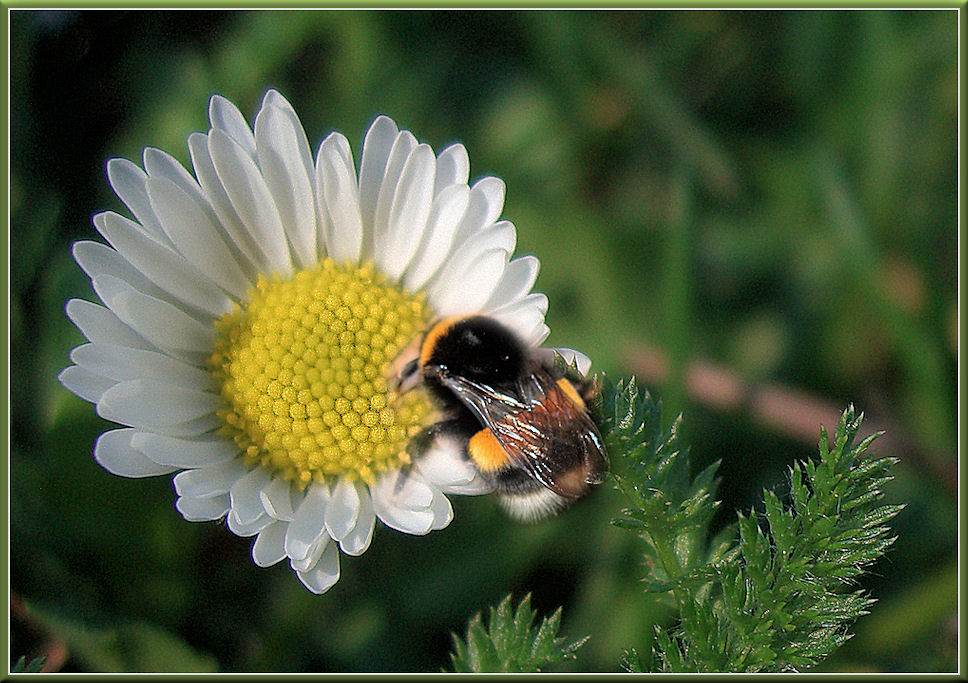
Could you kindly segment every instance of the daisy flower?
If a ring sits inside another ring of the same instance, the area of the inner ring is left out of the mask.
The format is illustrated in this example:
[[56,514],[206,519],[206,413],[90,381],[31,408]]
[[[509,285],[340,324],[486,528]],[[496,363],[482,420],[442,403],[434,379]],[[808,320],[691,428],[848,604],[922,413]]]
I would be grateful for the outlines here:
[[123,426],[100,435],[94,449],[95,460],[112,474],[136,478],[174,473],[177,510],[189,521],[225,520],[233,534],[255,538],[251,556],[259,567],[286,561],[314,594],[327,591],[339,578],[339,554],[360,555],[370,546],[377,520],[401,533],[422,534],[445,527],[454,515],[446,494],[486,494],[489,486],[461,454],[437,446],[411,464],[407,441],[432,421],[432,408],[420,391],[397,398],[389,392],[385,374],[392,359],[436,317],[483,312],[498,319],[535,347],[547,337],[545,295],[531,292],[540,264],[532,255],[513,258],[515,226],[500,218],[506,190],[501,180],[488,176],[469,186],[469,160],[464,146],[455,143],[438,154],[383,115],[367,131],[357,166],[346,137],[334,132],[322,141],[314,158],[299,118],[282,94],[269,90],[251,128],[236,106],[218,95],[209,102],[210,131],[188,136],[192,172],[160,149],[145,149],[142,167],[121,158],[108,161],[107,178],[131,217],[108,211],[94,216],[93,225],[108,244],[81,240],[72,251],[103,305],[74,298],[66,312],[89,342],[72,350],[72,363],[58,378],[69,391],[96,405],[99,416]]

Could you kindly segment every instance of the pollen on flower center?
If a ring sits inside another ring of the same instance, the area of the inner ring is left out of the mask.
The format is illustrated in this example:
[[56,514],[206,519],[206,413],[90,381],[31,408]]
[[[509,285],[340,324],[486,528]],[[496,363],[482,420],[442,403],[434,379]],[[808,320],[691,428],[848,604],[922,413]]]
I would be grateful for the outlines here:
[[260,277],[247,303],[217,321],[215,350],[209,359],[209,368],[218,380],[226,406],[220,412],[225,428],[241,449],[248,464],[262,466],[300,485],[343,477],[372,484],[376,475],[407,462],[406,441],[428,424],[431,408],[420,392],[410,392],[396,401],[389,394],[385,377],[387,365],[423,329],[429,317],[422,296],[413,296],[393,286],[369,264],[342,266],[327,258],[315,267],[299,272],[290,279]]

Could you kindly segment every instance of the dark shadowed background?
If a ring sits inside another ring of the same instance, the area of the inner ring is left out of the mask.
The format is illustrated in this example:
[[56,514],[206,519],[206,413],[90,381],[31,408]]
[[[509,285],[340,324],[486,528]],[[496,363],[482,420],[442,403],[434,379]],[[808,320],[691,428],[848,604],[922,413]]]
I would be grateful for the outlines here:
[[313,149],[334,128],[348,136],[358,159],[363,131],[383,112],[438,151],[458,139],[469,149],[472,178],[496,174],[508,183],[504,216],[518,227],[518,249],[543,261],[537,288],[550,296],[550,343],[584,349],[611,376],[633,373],[663,401],[667,420],[680,411],[696,468],[721,458],[720,525],[758,504],[763,488],[783,490],[789,464],[814,455],[821,424],[830,429],[850,401],[866,413],[868,430],[886,429],[874,452],[901,458],[886,498],[909,505],[893,523],[898,542],[861,584],[879,600],[845,647],[821,666],[824,671],[954,671],[957,652],[957,30],[956,11],[887,11],[387,12],[17,11],[10,13],[10,258],[10,539],[12,659],[47,652],[48,666],[62,670],[435,671],[447,665],[451,631],[463,632],[468,618],[507,595],[530,594],[543,615],[562,605],[564,636],[592,635],[569,670],[616,671],[624,647],[647,648],[654,623],[667,623],[668,613],[642,590],[636,537],[609,524],[622,502],[607,486],[556,519],[530,527],[509,522],[490,499],[455,499],[455,519],[446,530],[415,539],[378,527],[372,547],[360,558],[341,557],[341,581],[323,597],[308,593],[285,563],[261,570],[249,558],[250,543],[214,523],[188,524],[176,511],[170,477],[132,481],[108,475],[90,457],[94,438],[109,425],[55,380],[81,336],[62,312],[68,298],[95,298],[69,247],[77,239],[97,239],[90,216],[104,209],[125,211],[104,176],[106,159],[118,155],[138,161],[146,145],[165,149],[187,164],[187,135],[207,128],[207,98],[221,92],[251,118],[267,88],[280,89],[301,116]]

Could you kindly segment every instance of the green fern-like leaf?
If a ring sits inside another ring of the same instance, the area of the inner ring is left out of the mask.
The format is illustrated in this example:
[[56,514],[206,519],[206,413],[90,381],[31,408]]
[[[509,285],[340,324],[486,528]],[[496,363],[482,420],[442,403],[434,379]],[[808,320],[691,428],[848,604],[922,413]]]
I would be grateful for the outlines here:
[[713,464],[691,479],[688,450],[680,439],[680,417],[666,431],[661,428],[661,407],[645,392],[640,392],[633,378],[614,385],[604,380],[599,422],[610,458],[611,477],[631,504],[613,524],[643,534],[646,544],[646,563],[656,567],[656,575],[646,579],[659,585],[666,581],[681,579],[690,570],[704,563],[709,547],[706,542],[708,526],[719,504],[714,498],[718,485],[716,478],[718,463]]
[[46,656],[42,656],[32,659],[28,662],[24,656],[21,656],[14,665],[11,670],[11,673],[40,673],[46,661]]
[[849,637],[848,625],[867,612],[874,601],[862,591],[850,588],[862,572],[886,551],[893,541],[886,524],[903,506],[880,505],[883,485],[890,480],[891,458],[875,458],[867,452],[876,435],[853,444],[863,418],[850,407],[844,412],[831,445],[827,432],[821,432],[819,460],[795,464],[790,470],[790,502],[766,490],[762,514],[738,515],[737,523],[708,540],[708,525],[716,509],[716,463],[691,478],[688,454],[679,437],[679,419],[667,431],[660,428],[660,407],[631,380],[614,385],[604,382],[599,420],[611,463],[611,477],[630,505],[613,523],[641,535],[646,566],[653,572],[643,579],[646,591],[673,593],[680,619],[672,630],[658,629],[648,658],[630,648],[621,662],[628,671],[715,672],[793,671],[810,668],[833,652]]
[[480,612],[469,622],[466,639],[453,635],[454,647],[451,656],[453,671],[460,673],[530,673],[539,672],[546,667],[575,657],[575,652],[583,645],[587,638],[568,644],[564,638],[557,637],[561,619],[561,609],[556,610],[552,616],[542,619],[537,628],[533,626],[536,616],[530,605],[530,595],[525,596],[516,608],[512,608],[512,600],[510,594],[495,608],[491,606],[486,624]]

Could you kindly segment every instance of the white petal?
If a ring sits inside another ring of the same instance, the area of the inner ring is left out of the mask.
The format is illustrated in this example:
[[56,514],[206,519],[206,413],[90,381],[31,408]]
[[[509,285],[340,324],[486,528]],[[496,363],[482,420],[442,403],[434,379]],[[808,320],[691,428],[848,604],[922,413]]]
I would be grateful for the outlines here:
[[278,91],[274,89],[268,89],[264,95],[262,105],[263,107],[272,106],[278,107],[286,110],[294,114],[294,110],[288,100]]
[[455,458],[450,455],[444,455],[446,449],[434,448],[421,456],[416,463],[422,476],[438,488],[463,485],[473,481],[478,472],[475,467],[468,461]]
[[209,112],[209,117],[212,127],[224,132],[242,148],[254,160],[256,153],[255,140],[253,134],[244,117],[235,105],[227,99],[219,95],[215,95],[210,99]]
[[219,230],[207,211],[172,181],[165,178],[148,178],[147,188],[153,207],[171,241],[189,263],[238,300],[245,298],[250,286],[248,278],[222,238]]
[[71,366],[66,368],[58,375],[58,379],[64,387],[77,396],[92,403],[96,403],[100,400],[104,393],[117,383],[113,380],[109,379],[78,366]]
[[550,332],[550,328],[542,322],[534,328],[531,333],[523,335],[523,339],[533,347],[538,347],[546,340]]
[[217,415],[213,413],[196,419],[183,422],[179,422],[166,425],[161,425],[151,428],[151,431],[164,435],[179,438],[198,438],[224,426],[224,421]]
[[177,185],[182,191],[191,196],[193,201],[203,204],[207,203],[197,182],[178,160],[168,153],[157,148],[147,147],[143,154],[144,167],[149,177],[157,179],[165,179]]
[[[193,235],[191,228],[194,223],[189,221],[188,235],[172,236],[173,246],[196,266],[201,262],[201,270],[206,273],[214,267],[213,278],[229,292],[237,291],[239,283],[221,283],[219,279],[229,277],[237,279],[237,274],[225,275],[223,271],[241,269],[245,283],[243,290],[247,291],[249,281],[254,281],[257,271],[254,267],[252,254],[259,253],[235,212],[219,181],[207,145],[208,136],[193,132],[188,141],[193,163],[197,160],[207,182],[203,186],[170,155],[165,152],[149,148],[145,150],[144,159],[149,178],[173,183],[188,197],[192,211],[199,211],[204,217],[196,230],[205,234]],[[219,262],[215,262],[215,256],[203,256],[191,240],[208,244],[214,241],[222,243],[208,247],[217,251]],[[226,247],[231,257],[222,264]],[[165,217],[159,214],[158,218],[164,225]],[[182,227],[165,225],[163,229]],[[214,227],[214,237],[210,233],[209,227]],[[211,259],[211,266],[203,259]],[[208,187],[212,192],[207,191],[202,187]]]
[[341,479],[335,485],[325,513],[325,524],[330,536],[337,541],[341,540],[348,535],[356,525],[359,513],[360,499],[356,486],[351,482]]
[[526,255],[512,260],[508,263],[503,276],[489,299],[482,309],[486,312],[494,310],[523,298],[531,291],[537,277],[540,265],[537,257]]
[[126,477],[149,477],[172,472],[175,468],[160,465],[150,460],[130,446],[131,437],[136,431],[132,429],[119,429],[103,433],[97,440],[94,451],[94,458],[100,465],[113,474]]
[[71,299],[66,306],[66,314],[88,340],[94,343],[110,343],[140,349],[149,350],[155,348],[143,338],[126,325],[108,308],[80,299]]
[[398,531],[414,535],[424,535],[432,529],[434,522],[434,513],[428,508],[420,510],[412,510],[405,508],[396,508],[389,504],[385,503],[379,493],[375,493],[373,498],[375,514],[387,526]]
[[372,540],[375,524],[375,515],[371,496],[367,489],[358,484],[359,505],[357,519],[353,529],[339,541],[340,550],[349,555],[357,556],[362,554],[369,546]]
[[[392,472],[381,476],[371,490],[375,514],[384,524],[399,531],[416,535],[427,534],[434,524],[434,513],[428,506],[432,501],[432,493],[424,484],[422,488],[414,485],[415,477],[399,477],[399,472]],[[429,494],[426,507],[415,509],[413,504],[423,499],[424,494]]]
[[543,329],[544,323],[544,318],[548,305],[547,297],[542,293],[532,293],[521,299],[492,311],[489,314],[514,331],[532,346],[537,346],[544,339],[535,337],[535,331]]
[[447,268],[430,290],[428,298],[435,311],[441,316],[446,316],[479,311],[490,296],[503,274],[507,263],[507,252],[502,249],[493,249],[484,252],[467,265],[455,260],[453,269]]
[[[117,214],[106,212],[94,216],[94,225],[125,259],[157,286],[187,305],[217,317],[231,310],[231,303],[222,291],[205,275],[172,249],[156,241],[141,231],[136,224]],[[152,188],[152,181],[148,180],[148,187]]]
[[153,283],[112,248],[101,243],[90,241],[78,241],[73,246],[73,257],[91,279],[96,293],[102,301],[107,301],[109,297],[100,286],[106,276],[113,277],[129,284],[132,288],[170,303],[177,300]]
[[141,168],[129,160],[120,158],[113,158],[107,162],[107,172],[110,184],[118,196],[131,211],[134,216],[148,234],[160,242],[167,243],[168,239],[163,230],[151,207],[145,187],[145,182],[147,175]]
[[263,514],[253,520],[246,522],[241,521],[234,509],[231,508],[226,518],[227,527],[236,535],[242,537],[250,537],[256,535],[269,525],[276,521],[267,515]]
[[292,271],[292,262],[282,223],[268,188],[255,162],[234,142],[218,130],[214,130],[209,136],[208,143],[210,154],[220,181],[236,213],[252,239],[265,255],[270,272],[288,276]]
[[132,437],[131,446],[159,464],[183,468],[193,468],[206,467],[227,461],[239,455],[239,449],[232,440],[221,436],[208,436],[196,439],[181,439],[159,434],[139,432]]
[[270,474],[263,467],[255,467],[252,471],[234,483],[230,491],[230,498],[232,510],[241,524],[251,524],[266,513],[261,501],[260,493],[269,482]]
[[359,196],[360,214],[364,225],[373,226],[377,203],[391,149],[398,134],[398,128],[392,120],[385,116],[379,116],[372,123],[365,136],[361,158],[359,180]]
[[[193,133],[189,138],[189,147],[193,160],[200,154],[205,158],[199,160],[206,169],[206,174],[221,203],[227,207],[227,213],[231,215],[232,230],[227,228],[214,204],[213,196],[208,194],[194,177],[170,154],[153,148],[147,148],[144,153],[145,168],[150,178],[156,180],[162,179],[173,183],[188,197],[195,208],[204,214],[206,222],[214,226],[218,237],[228,248],[237,264],[245,273],[246,281],[254,278],[256,272],[252,266],[252,261],[237,240],[237,234],[248,236],[231,207],[229,201],[217,179],[217,175],[207,147],[207,136],[200,133]],[[176,240],[172,245],[191,261],[194,254],[194,248],[189,244],[179,247]],[[246,246],[254,251],[258,251],[249,241]],[[164,223],[164,218],[159,215],[158,220]],[[208,267],[202,267],[203,272],[208,272]],[[164,239],[169,240],[168,233]],[[206,240],[212,239],[205,235]]]
[[157,427],[185,422],[214,413],[221,405],[221,399],[213,394],[188,389],[145,379],[137,379],[118,383],[104,393],[97,405],[99,414],[106,419],[151,431]]
[[287,531],[286,546],[287,555],[295,561],[304,560],[311,552],[313,544],[317,542],[322,535],[327,535],[325,527],[325,513],[329,498],[329,492],[327,486],[319,483],[311,483],[306,489],[304,498],[296,511]]
[[396,188],[389,214],[388,232],[383,241],[375,244],[375,257],[380,270],[394,279],[399,278],[413,257],[423,237],[431,211],[436,164],[432,149],[428,145],[422,144],[414,148],[406,161]]
[[414,461],[415,466],[426,480],[438,487],[465,484],[473,480],[477,474],[477,469],[463,454],[463,450],[457,442],[453,440],[440,438],[430,448]]
[[[427,287],[431,304],[442,307],[436,310],[441,315],[479,311],[490,297],[506,270],[507,254],[513,251],[516,238],[514,226],[509,221],[501,221],[480,230],[457,247]],[[504,252],[500,259],[494,252]]]
[[255,134],[259,166],[272,195],[297,262],[302,267],[310,266],[317,261],[316,241],[317,227],[313,183],[314,172],[311,155],[305,133],[290,109],[264,104],[256,119]]
[[499,178],[493,177],[485,177],[478,181],[472,188],[472,193],[480,192],[484,196],[488,209],[486,213],[486,218],[484,222],[486,224],[496,221],[500,215],[504,204],[506,192],[506,187],[504,181]]
[[513,224],[508,221],[503,220],[488,225],[457,245],[454,251],[453,259],[465,259],[468,255],[472,256],[491,249],[502,249],[509,253],[513,252],[516,244],[516,231]]
[[325,243],[327,255],[338,262],[357,262],[361,256],[364,223],[361,219],[358,190],[347,139],[338,133],[332,133],[321,144],[317,155],[316,184],[317,199],[321,212],[327,217]]
[[189,365],[158,352],[130,348],[113,344],[98,344],[83,344],[71,351],[71,359],[74,363],[95,373],[118,382],[136,379],[148,379],[189,389],[204,391],[217,389],[211,375],[202,369]]
[[204,468],[182,471],[173,478],[173,483],[178,495],[193,498],[207,498],[228,493],[234,483],[249,471],[242,465],[240,458]]
[[378,250],[382,244],[386,243],[391,230],[390,215],[397,186],[400,180],[404,167],[411,153],[418,144],[414,136],[408,131],[401,131],[395,139],[387,161],[375,208],[372,225],[374,244],[374,249]]
[[268,271],[268,264],[266,256],[250,235],[235,210],[218,176],[209,148],[208,135],[194,132],[187,140],[194,170],[204,193],[217,217],[217,224],[226,236],[233,253],[237,252],[240,265],[250,280],[254,281],[258,273]]
[[455,484],[440,487],[442,493],[469,496],[474,496],[492,493],[495,489],[494,485],[485,479],[478,473],[472,480],[464,484]]
[[169,303],[137,291],[128,284],[110,276],[102,276],[95,280],[96,285],[104,294],[104,301],[121,320],[157,347],[191,363],[200,365],[211,351],[215,335],[215,326],[205,325]]
[[335,547],[335,544],[331,544],[329,535],[325,533],[317,537],[311,545],[305,557],[300,559],[290,558],[290,564],[292,568],[298,572],[311,570],[314,567],[326,548],[331,546]]
[[562,357],[566,364],[570,365],[574,362],[577,366],[579,373],[583,376],[587,376],[591,366],[591,362],[590,358],[581,352],[576,350],[564,347],[556,347],[542,350],[548,353],[549,358],[553,360],[555,352]]
[[455,241],[459,245],[482,229],[494,223],[499,217],[503,207],[505,192],[505,185],[500,179],[493,177],[485,177],[480,180],[472,187],[468,209],[458,229]]
[[252,547],[252,556],[255,564],[261,567],[267,567],[277,563],[286,557],[285,548],[285,539],[288,523],[277,521],[263,528],[259,533]]
[[212,497],[204,498],[179,497],[176,502],[176,508],[187,521],[195,522],[219,520],[227,514],[229,509],[229,500],[226,494]]
[[439,491],[435,490],[431,510],[433,512],[434,520],[431,530],[439,530],[444,528],[453,520],[453,508],[448,498]]
[[438,155],[434,194],[439,194],[444,188],[454,184],[466,185],[469,177],[469,159],[465,147],[461,144],[457,143],[446,148]]
[[261,503],[268,514],[275,519],[285,521],[292,521],[293,517],[291,482],[281,478],[274,478],[260,493]]
[[434,446],[416,460],[415,465],[423,477],[444,493],[467,495],[478,495],[490,493],[494,490],[494,486],[482,477],[476,468],[467,458],[462,447],[454,441],[446,439],[439,439]]
[[304,585],[316,594],[321,594],[327,591],[338,581],[340,573],[339,566],[339,557],[335,545],[330,545],[325,551],[313,568],[307,571],[298,571],[297,575]]
[[452,248],[453,238],[464,214],[468,206],[470,191],[466,185],[451,185],[443,190],[434,200],[421,243],[404,278],[404,284],[407,289],[414,292],[421,290],[431,277],[441,268]]
[[430,507],[433,497],[433,493],[430,486],[417,474],[410,472],[396,471],[384,475],[376,482],[376,488],[380,489],[386,502],[391,502],[396,506],[417,510]]

